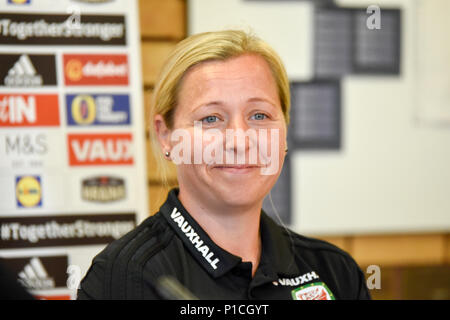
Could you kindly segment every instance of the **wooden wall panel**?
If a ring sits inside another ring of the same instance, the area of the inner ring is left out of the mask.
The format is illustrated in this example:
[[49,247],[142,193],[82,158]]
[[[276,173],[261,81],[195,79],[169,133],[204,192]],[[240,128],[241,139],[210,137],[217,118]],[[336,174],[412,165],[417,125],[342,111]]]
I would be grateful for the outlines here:
[[350,241],[351,241],[350,238],[343,236],[331,236],[327,237],[316,237],[316,238],[324,240],[332,244],[349,253],[350,253],[351,248]]
[[140,10],[140,19],[141,37],[146,38],[154,38],[159,39],[163,38],[172,39],[179,39],[184,37],[186,32],[186,4],[184,0],[139,0]]
[[441,234],[426,234],[412,235],[407,234],[403,235],[391,235],[369,236],[357,236],[352,239],[351,250],[353,256],[358,263],[364,266],[373,264],[381,266],[429,265],[437,265],[445,262],[446,236]]
[[[169,187],[163,186],[149,142],[149,114],[152,89],[154,85],[158,74],[165,60],[178,41],[182,40],[186,35],[186,0],[139,0],[140,31],[141,33],[141,52],[144,104],[144,120],[147,139],[146,147],[147,161],[147,170],[149,185],[149,214],[154,214],[159,208],[166,198]],[[176,169],[173,164],[168,163],[170,168],[168,178],[171,187],[176,183]]]
[[446,255],[445,262],[446,264],[450,265],[450,234],[446,234],[446,238],[445,251],[445,257]]
[[166,199],[169,188],[165,187],[161,185],[156,185],[150,184],[149,187],[149,214],[152,215],[156,213],[159,209]]
[[175,46],[177,42],[157,41],[146,42],[141,43],[142,60],[143,78],[144,86],[153,86],[159,73],[162,66],[168,56]]

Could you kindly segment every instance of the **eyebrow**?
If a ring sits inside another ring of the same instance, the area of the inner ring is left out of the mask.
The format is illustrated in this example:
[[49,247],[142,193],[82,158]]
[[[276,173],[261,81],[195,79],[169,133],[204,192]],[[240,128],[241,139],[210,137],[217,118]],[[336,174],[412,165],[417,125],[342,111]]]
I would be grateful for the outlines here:
[[[202,103],[195,108],[194,109],[192,112],[196,111],[199,108],[203,107],[220,106],[226,104],[226,103],[220,100],[216,100],[205,103]],[[275,104],[271,101],[269,99],[258,97],[254,97],[247,99],[246,103],[247,102],[263,102],[268,104],[275,108],[277,108],[276,104]]]
[[247,102],[264,102],[270,104],[271,106],[276,108],[277,107],[275,103],[268,99],[264,98],[256,97],[255,97],[248,99]]
[[218,100],[219,101],[212,101],[204,103],[202,103],[195,107],[192,111],[193,112],[194,112],[198,109],[202,107],[219,106],[224,104],[223,102]]

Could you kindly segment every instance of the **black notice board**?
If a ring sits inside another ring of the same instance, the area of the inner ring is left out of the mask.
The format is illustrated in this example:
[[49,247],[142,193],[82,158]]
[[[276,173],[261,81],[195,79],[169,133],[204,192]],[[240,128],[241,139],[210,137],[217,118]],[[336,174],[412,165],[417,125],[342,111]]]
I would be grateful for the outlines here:
[[288,131],[289,139],[289,148],[302,149],[340,149],[341,145],[341,130],[342,126],[341,113],[341,88],[340,81],[336,80],[318,80],[309,82],[297,82],[291,83],[291,123]]
[[401,14],[399,9],[382,9],[380,16],[381,20],[380,29],[368,29],[366,23],[368,14],[364,11],[354,9],[353,12],[354,38],[353,51],[353,72],[357,74],[400,74],[400,57],[401,39],[400,35],[401,27]]
[[316,7],[314,11],[314,65],[315,77],[324,79],[337,78],[350,74],[379,74],[396,75],[400,73],[401,24],[401,9],[380,9],[380,29],[368,29],[367,20],[372,14],[366,12],[366,8]]
[[351,11],[332,8],[316,8],[314,15],[314,69],[316,78],[339,78],[347,74],[352,73],[353,65],[352,59],[353,57],[353,34],[352,15]]

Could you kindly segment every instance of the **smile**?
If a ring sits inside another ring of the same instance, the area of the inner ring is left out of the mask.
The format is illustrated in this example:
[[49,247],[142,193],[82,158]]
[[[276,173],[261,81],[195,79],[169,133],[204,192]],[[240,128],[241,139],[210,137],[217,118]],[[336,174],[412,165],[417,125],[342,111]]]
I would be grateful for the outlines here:
[[259,169],[262,167],[255,165],[223,165],[219,166],[214,166],[213,169],[218,169],[224,172],[226,172],[236,174],[242,174],[250,172],[254,170],[255,169]]

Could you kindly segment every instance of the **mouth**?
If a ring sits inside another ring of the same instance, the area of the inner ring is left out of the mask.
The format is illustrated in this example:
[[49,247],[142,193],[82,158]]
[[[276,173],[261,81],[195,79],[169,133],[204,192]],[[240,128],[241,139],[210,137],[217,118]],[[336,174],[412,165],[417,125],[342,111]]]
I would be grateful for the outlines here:
[[231,173],[236,174],[242,174],[250,172],[256,169],[260,169],[261,167],[262,166],[254,165],[248,165],[242,164],[244,165],[221,165],[215,166],[211,169],[217,169],[223,172]]

